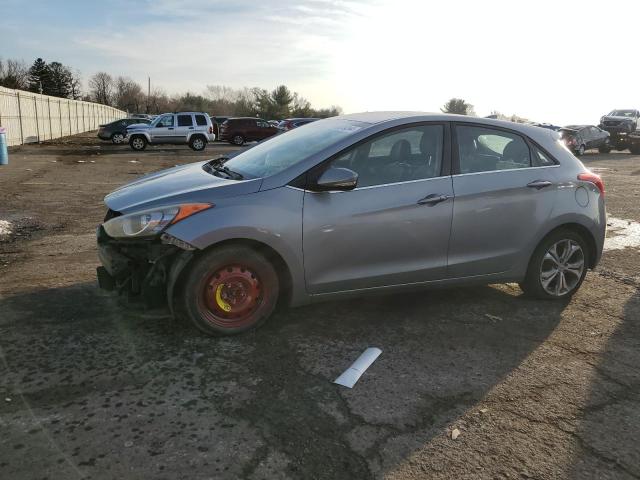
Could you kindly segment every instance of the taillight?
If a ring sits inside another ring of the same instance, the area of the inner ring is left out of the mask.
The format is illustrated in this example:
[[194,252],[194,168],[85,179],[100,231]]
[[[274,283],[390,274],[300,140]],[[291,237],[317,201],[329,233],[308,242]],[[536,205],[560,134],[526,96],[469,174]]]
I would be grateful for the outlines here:
[[605,187],[602,178],[598,175],[592,172],[587,172],[578,174],[577,179],[583,181],[589,182],[595,185],[604,197],[605,191]]
[[213,126],[210,126],[209,129],[209,134],[213,134]]

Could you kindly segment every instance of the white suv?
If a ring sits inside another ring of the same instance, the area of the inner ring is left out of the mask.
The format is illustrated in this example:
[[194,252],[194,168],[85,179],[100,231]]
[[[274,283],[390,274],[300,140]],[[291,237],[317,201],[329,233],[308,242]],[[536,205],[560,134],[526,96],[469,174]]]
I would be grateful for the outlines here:
[[210,116],[203,112],[178,112],[159,115],[149,124],[135,124],[127,127],[127,137],[132,150],[144,150],[148,144],[188,144],[193,150],[200,151],[204,150],[207,143],[216,140]]

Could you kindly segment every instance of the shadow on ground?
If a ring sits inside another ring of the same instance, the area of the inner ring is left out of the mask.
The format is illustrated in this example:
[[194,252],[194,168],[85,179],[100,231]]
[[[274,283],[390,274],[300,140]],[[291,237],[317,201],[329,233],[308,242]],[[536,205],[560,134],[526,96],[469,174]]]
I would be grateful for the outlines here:
[[[179,478],[189,471],[188,478],[371,478],[389,472],[480,400],[549,336],[559,321],[564,305],[524,300],[516,287],[482,287],[350,300],[281,311],[258,331],[231,338],[211,339],[161,313],[125,309],[116,298],[102,293],[91,283],[0,298],[0,343],[2,350],[1,398],[0,417],[4,432],[0,441],[0,468],[6,478]],[[379,346],[384,352],[352,391],[331,382],[368,346]]]
[[636,479],[640,478],[640,448],[637,437],[637,428],[640,423],[640,376],[638,360],[640,352],[640,293],[638,290],[625,305],[623,318],[594,365],[595,370],[587,404],[584,408],[578,425],[573,434],[579,441],[581,452],[575,459],[570,477],[577,480],[595,478]]

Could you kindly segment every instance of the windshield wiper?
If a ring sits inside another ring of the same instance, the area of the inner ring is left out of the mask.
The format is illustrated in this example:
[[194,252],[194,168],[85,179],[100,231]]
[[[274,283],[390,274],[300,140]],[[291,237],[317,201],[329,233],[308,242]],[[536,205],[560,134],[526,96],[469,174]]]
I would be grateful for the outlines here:
[[238,172],[233,171],[228,167],[222,164],[230,158],[222,156],[215,159],[207,164],[209,168],[213,169],[216,172],[221,172],[227,175],[227,177],[236,180],[240,180],[244,179],[244,176]]

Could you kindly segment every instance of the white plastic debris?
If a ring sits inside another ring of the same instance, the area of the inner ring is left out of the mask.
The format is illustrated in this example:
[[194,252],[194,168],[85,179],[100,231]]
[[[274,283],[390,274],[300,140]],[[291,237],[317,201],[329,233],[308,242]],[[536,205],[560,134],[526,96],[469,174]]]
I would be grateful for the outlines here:
[[454,428],[451,433],[451,438],[452,440],[456,440],[459,436],[461,432],[460,431],[458,428]]
[[371,347],[365,350],[352,365],[335,380],[334,383],[350,388],[352,388],[359,379],[377,358],[382,352],[379,348]]

